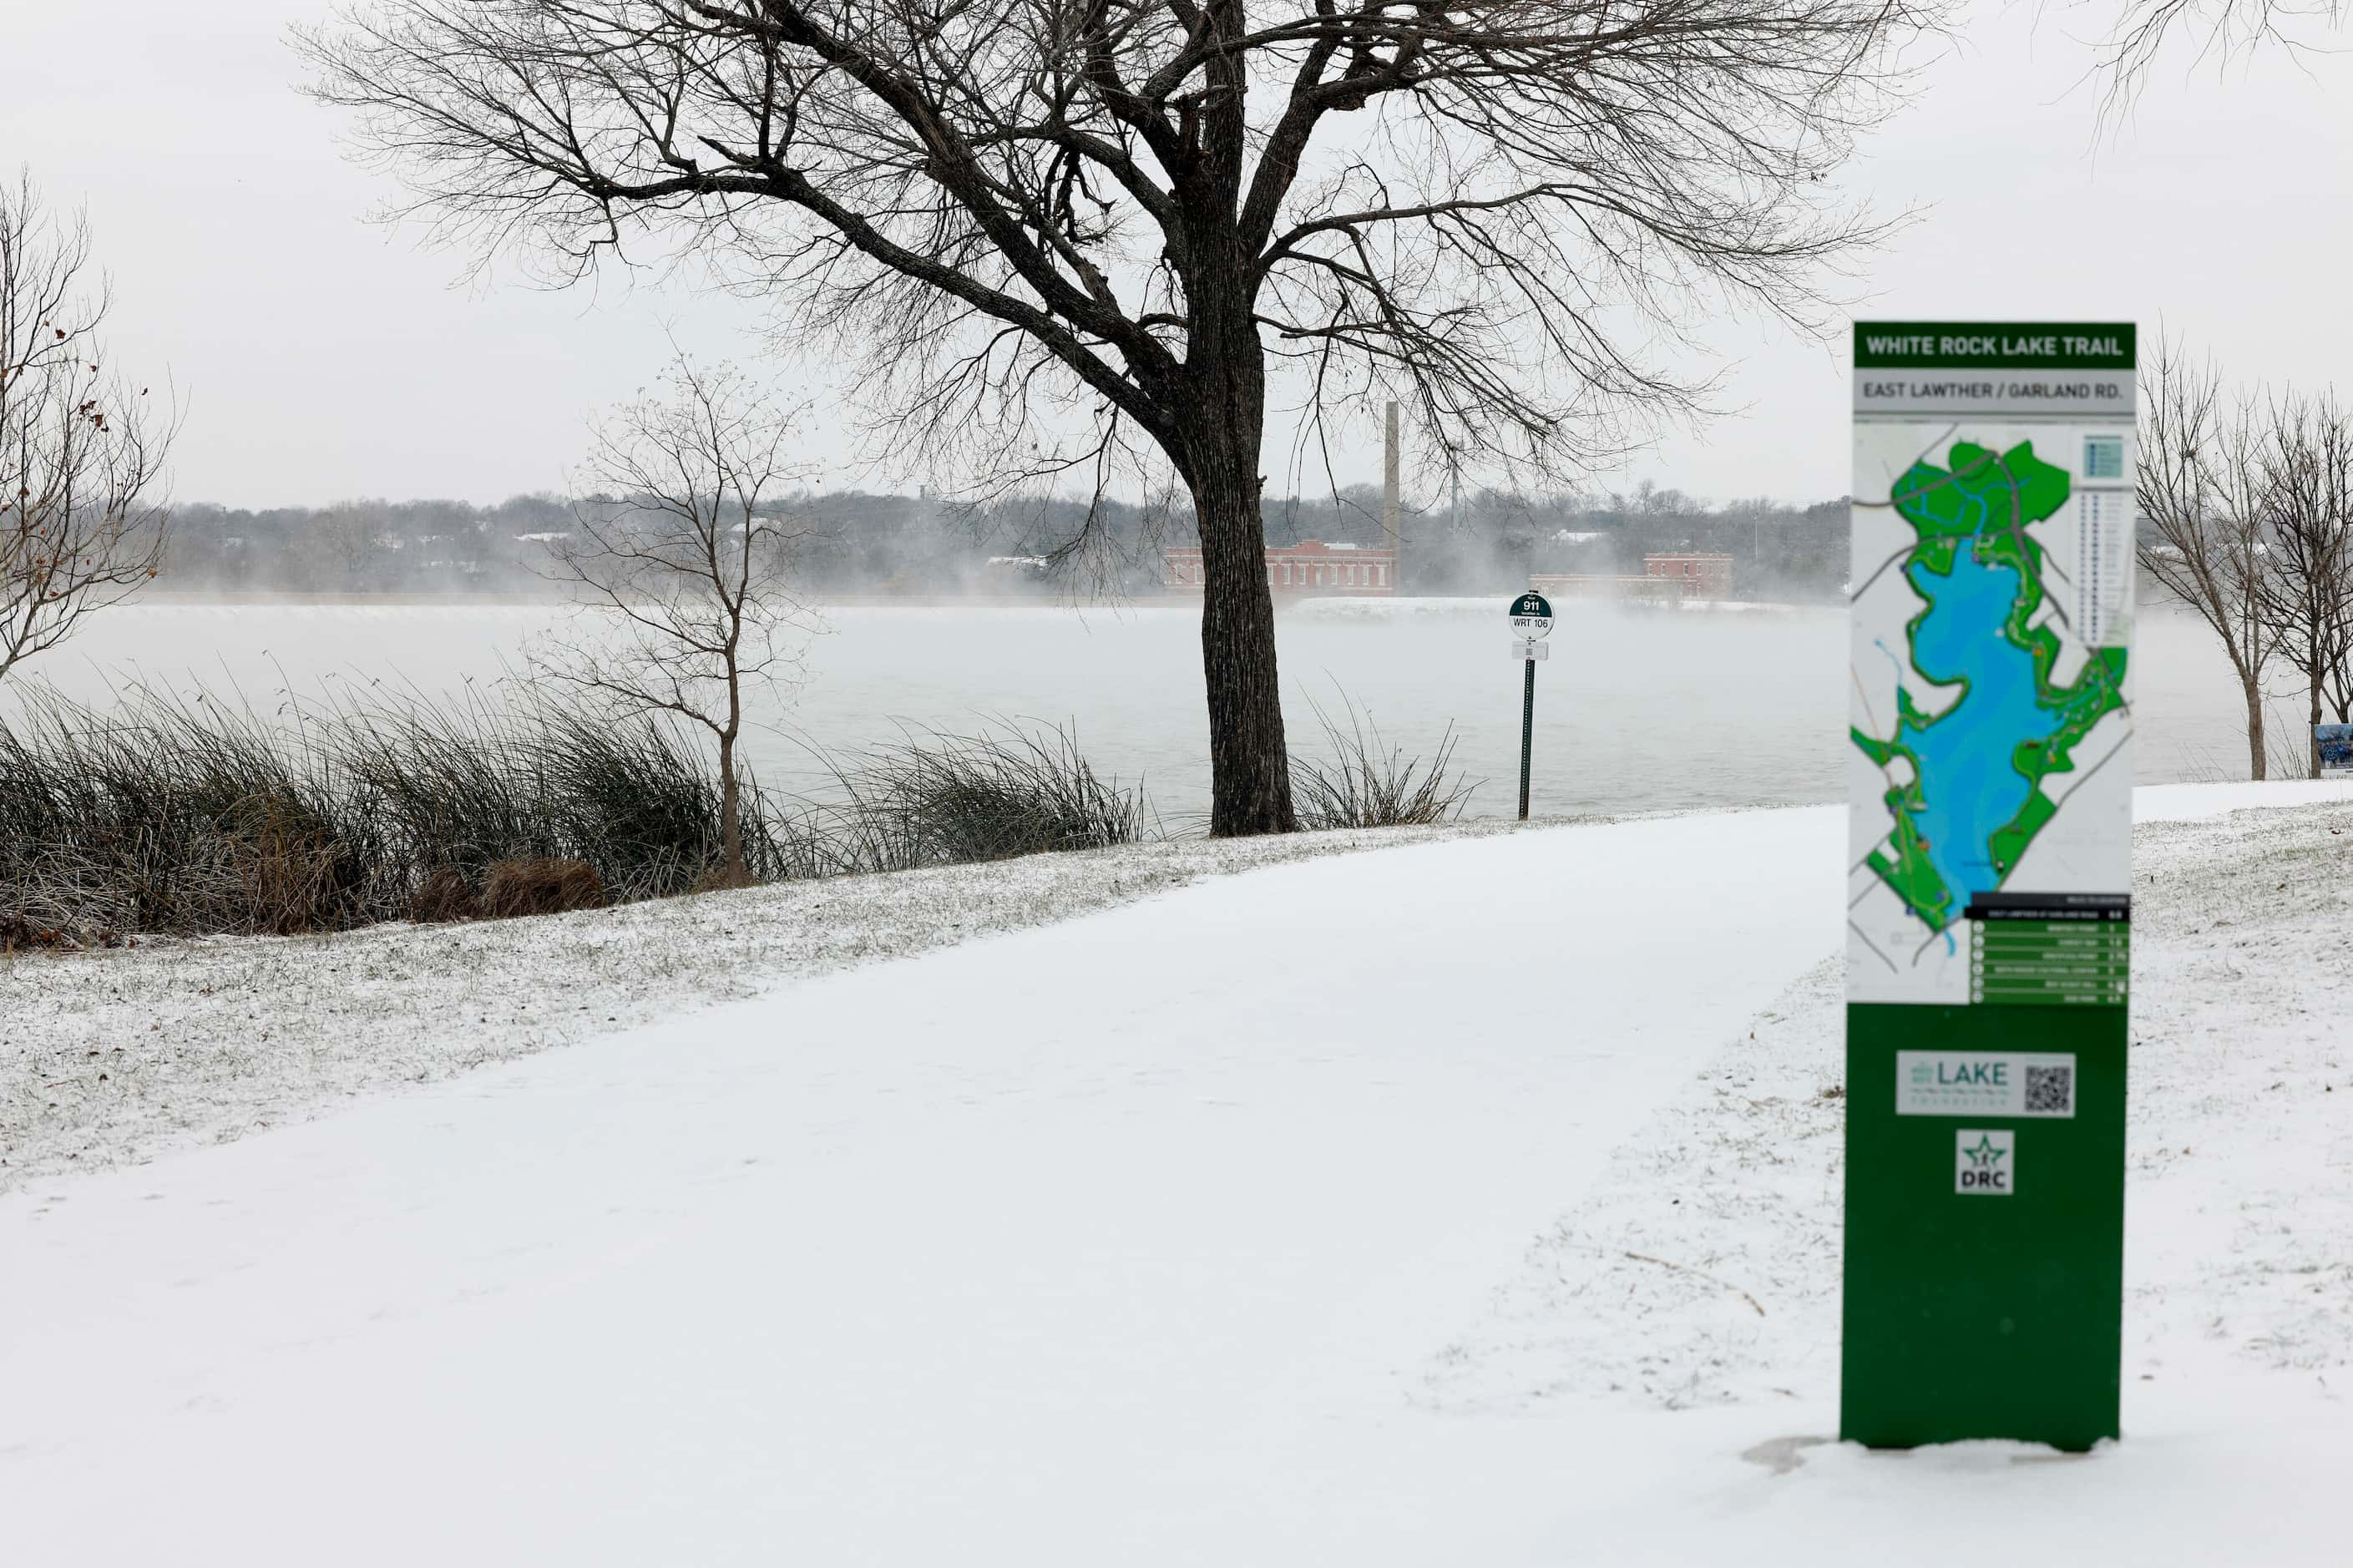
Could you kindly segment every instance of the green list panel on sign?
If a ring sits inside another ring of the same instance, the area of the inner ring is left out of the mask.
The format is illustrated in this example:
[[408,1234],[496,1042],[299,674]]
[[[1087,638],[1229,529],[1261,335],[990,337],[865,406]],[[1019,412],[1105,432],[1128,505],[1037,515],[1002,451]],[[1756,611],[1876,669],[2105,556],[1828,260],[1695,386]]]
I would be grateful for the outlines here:
[[2084,924],[2057,921],[2004,921],[1972,922],[1971,1001],[1993,1005],[2126,1005],[2129,994],[2129,926],[2122,923]]

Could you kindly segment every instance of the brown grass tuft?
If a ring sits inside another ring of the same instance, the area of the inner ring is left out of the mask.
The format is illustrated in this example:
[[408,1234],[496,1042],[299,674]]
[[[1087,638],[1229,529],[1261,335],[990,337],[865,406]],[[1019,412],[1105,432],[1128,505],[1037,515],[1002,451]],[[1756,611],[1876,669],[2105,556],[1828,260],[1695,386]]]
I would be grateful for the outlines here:
[[414,923],[436,923],[472,918],[477,909],[477,894],[469,879],[459,868],[445,866],[429,872],[408,900],[407,919]]
[[53,948],[72,949],[79,945],[60,931],[34,922],[20,913],[0,913],[0,954],[21,949]]
[[108,927],[77,932],[43,924],[18,911],[0,912],[0,957],[23,950],[50,950],[69,952],[136,947],[137,940]]
[[595,868],[584,859],[527,856],[493,862],[486,873],[476,910],[482,918],[494,919],[563,912],[604,906],[607,901],[607,890]]

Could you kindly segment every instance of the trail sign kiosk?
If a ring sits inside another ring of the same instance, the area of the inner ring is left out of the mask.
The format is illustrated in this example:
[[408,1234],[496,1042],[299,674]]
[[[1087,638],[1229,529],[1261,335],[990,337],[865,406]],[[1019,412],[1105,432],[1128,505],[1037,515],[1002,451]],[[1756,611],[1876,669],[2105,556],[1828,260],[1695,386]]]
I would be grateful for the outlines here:
[[2132,775],[2135,328],[2128,324],[1905,323],[1858,323],[1854,359],[1847,1064],[1841,1436],[1877,1447],[1996,1436],[2081,1449],[2118,1435]]
[[1530,590],[1514,600],[1508,613],[1514,636],[1513,657],[1525,664],[1522,745],[1518,818],[1523,821],[1528,819],[1532,752],[1533,696],[1535,661],[1548,658],[1548,646],[1543,639],[1548,637],[1555,623],[1552,607],[1546,596]]

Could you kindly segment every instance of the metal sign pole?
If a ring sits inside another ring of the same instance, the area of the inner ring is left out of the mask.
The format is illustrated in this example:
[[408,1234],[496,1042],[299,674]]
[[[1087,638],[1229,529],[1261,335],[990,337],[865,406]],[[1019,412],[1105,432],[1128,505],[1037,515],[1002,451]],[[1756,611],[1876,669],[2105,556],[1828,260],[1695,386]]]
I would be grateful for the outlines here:
[[1525,661],[1523,726],[1519,784],[1518,820],[1528,820],[1532,752],[1532,727],[1535,658],[1531,655]]
[[1532,591],[1514,599],[1507,614],[1514,635],[1512,656],[1525,664],[1518,819],[1524,822],[1529,818],[1535,662],[1548,658],[1549,647],[1546,640],[1554,626],[1552,606],[1543,595]]

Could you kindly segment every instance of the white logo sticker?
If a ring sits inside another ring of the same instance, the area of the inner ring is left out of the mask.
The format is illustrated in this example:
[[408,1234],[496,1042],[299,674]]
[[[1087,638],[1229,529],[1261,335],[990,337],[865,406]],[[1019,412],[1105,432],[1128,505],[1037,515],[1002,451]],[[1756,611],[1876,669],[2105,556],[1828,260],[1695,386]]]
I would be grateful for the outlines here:
[[2016,1179],[2015,1130],[1967,1129],[1957,1131],[1956,1193],[1963,1194],[1988,1195],[2014,1195]]

